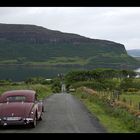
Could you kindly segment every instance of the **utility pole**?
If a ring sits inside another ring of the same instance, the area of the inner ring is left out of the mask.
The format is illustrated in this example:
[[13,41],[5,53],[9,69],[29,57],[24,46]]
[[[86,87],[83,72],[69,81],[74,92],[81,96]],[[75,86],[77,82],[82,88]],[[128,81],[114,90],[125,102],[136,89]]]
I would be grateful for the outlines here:
[[62,93],[66,93],[66,87],[63,81],[64,80],[64,76],[61,72],[60,74],[58,74],[59,79],[60,77],[61,90]]

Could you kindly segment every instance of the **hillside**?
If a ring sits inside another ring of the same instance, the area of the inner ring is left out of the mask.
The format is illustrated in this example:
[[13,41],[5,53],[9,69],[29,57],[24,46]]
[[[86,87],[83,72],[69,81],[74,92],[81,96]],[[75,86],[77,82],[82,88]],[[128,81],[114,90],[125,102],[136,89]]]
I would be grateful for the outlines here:
[[62,65],[77,66],[81,65],[89,68],[98,67],[108,67],[119,68],[124,65],[127,67],[132,68],[139,67],[139,62],[132,57],[127,55],[127,53],[123,44],[118,43],[110,41],[97,39],[93,39],[78,35],[77,34],[65,33],[58,31],[47,29],[43,27],[34,25],[9,24],[0,24],[0,64],[14,64],[43,65]]

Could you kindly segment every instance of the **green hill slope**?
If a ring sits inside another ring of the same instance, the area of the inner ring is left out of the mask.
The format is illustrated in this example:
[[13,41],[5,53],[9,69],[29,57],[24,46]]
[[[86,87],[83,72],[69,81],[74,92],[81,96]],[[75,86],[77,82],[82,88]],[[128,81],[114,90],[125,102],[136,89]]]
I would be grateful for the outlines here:
[[107,67],[120,68],[120,66],[125,65],[130,68],[135,68],[139,67],[139,62],[132,57],[128,55],[123,44],[105,40],[93,39],[84,37],[79,35],[67,33],[63,33],[59,31],[50,30],[43,27],[38,26],[34,25],[29,25],[7,24],[0,24],[0,64],[25,64],[40,65],[38,64],[47,65],[80,65],[91,68],[98,67]]

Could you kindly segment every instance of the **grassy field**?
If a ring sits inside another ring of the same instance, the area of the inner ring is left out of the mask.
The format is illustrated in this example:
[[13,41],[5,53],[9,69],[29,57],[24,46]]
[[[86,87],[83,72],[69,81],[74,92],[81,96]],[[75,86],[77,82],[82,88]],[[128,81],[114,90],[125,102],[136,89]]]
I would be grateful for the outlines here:
[[38,99],[43,99],[48,96],[52,94],[51,89],[51,87],[47,85],[35,84],[31,85],[25,84],[20,84],[18,85],[8,85],[0,86],[0,94],[1,94],[6,91],[10,90],[23,89],[35,90],[36,91],[38,95]]
[[2,60],[1,59],[0,64],[18,64],[33,65],[54,65],[58,64],[56,65],[61,64],[75,64],[84,65],[88,63],[88,59],[86,59],[78,57],[67,57],[69,58],[63,57],[53,57],[45,61],[19,61],[15,59],[11,60]]
[[121,101],[125,101],[126,103],[130,105],[136,109],[139,109],[140,97],[140,92],[136,92],[138,93],[125,93],[121,95],[120,94],[120,99]]
[[75,93],[72,94],[74,95],[82,101],[90,112],[94,114],[99,120],[102,125],[106,128],[108,132],[113,133],[127,133],[140,132],[139,124],[140,122],[139,120],[135,120],[135,117],[128,112],[124,109],[118,108],[113,108],[109,106],[104,102],[98,98],[94,97],[93,95],[89,95],[83,92],[79,91],[78,91]]
[[[136,91],[138,92],[123,92],[123,93],[119,95],[119,101],[121,101],[128,105],[130,105],[133,109],[138,110],[139,110],[140,96],[140,91]],[[106,92],[101,92],[99,93],[102,97],[103,95],[106,96],[106,98],[111,99],[112,97],[112,92],[108,92],[110,91]],[[117,97],[116,100],[118,100]]]

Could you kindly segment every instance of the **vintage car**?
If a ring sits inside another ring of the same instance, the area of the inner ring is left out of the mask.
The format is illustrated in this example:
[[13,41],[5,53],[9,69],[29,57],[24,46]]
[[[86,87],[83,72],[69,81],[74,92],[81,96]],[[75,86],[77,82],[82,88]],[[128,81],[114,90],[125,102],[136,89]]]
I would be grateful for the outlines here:
[[8,91],[3,93],[0,97],[0,125],[4,126],[11,125],[27,125],[33,127],[35,127],[37,123],[37,120],[42,120],[42,115],[44,111],[44,109],[43,102],[37,100],[37,93],[33,90],[11,90],[13,91]]

